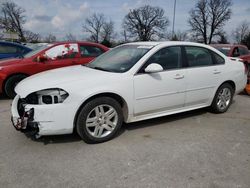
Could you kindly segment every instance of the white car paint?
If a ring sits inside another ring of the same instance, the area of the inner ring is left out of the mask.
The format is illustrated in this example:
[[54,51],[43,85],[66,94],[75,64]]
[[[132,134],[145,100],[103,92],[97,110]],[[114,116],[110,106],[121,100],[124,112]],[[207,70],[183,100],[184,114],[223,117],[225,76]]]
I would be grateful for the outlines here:
[[[26,104],[25,111],[34,108],[34,122],[38,122],[39,130],[38,135],[51,135],[72,133],[77,112],[83,103],[91,97],[103,93],[113,93],[120,96],[123,100],[125,104],[123,109],[124,115],[124,121],[128,123],[162,116],[210,106],[216,91],[222,83],[229,80],[234,82],[236,86],[236,93],[244,89],[246,82],[246,76],[244,73],[244,65],[240,62],[231,60],[223,54],[215,49],[209,46],[201,44],[186,42],[136,42],[128,45],[139,45],[151,48],[131,69],[123,73],[114,73],[97,70],[83,66],[74,66],[47,71],[27,78],[18,84],[15,90],[17,94],[12,104],[11,112],[14,119],[20,118],[17,109],[17,102],[20,98],[24,98],[34,92],[40,91],[45,89],[58,88],[65,90],[69,95],[63,103],[53,104]],[[215,52],[225,59],[226,64],[206,67],[183,68],[179,69],[147,74],[138,74],[137,72],[147,59],[163,47],[176,46],[180,46],[187,45],[203,47]]]

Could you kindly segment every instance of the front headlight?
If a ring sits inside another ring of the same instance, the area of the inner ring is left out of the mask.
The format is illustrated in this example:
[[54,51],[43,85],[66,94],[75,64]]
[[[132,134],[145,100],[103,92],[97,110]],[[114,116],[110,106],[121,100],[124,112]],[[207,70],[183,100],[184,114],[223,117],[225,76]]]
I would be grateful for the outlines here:
[[26,97],[26,102],[29,104],[54,104],[61,103],[70,95],[67,92],[62,89],[58,88],[50,88],[52,89],[47,89],[35,92],[31,94]]

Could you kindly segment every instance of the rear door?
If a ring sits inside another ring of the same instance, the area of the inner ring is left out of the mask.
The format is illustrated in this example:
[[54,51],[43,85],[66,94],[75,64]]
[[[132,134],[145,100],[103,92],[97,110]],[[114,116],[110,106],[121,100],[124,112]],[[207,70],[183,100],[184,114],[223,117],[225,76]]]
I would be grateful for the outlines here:
[[218,87],[221,80],[221,75],[224,70],[224,59],[217,54],[205,48],[194,46],[185,46],[185,52],[188,65],[186,75],[186,79],[187,83],[186,88],[186,93],[185,106],[193,106],[206,104],[213,99],[215,91]]

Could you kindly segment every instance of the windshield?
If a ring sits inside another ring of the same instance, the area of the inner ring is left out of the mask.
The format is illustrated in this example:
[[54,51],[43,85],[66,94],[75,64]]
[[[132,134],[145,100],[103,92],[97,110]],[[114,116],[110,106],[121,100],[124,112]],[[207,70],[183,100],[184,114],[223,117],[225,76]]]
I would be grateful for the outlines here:
[[100,56],[90,63],[85,66],[87,66],[91,68],[112,72],[125,72],[127,71],[136,64],[136,62],[140,60],[153,46],[130,45],[124,45],[119,47],[118,47],[111,50],[107,52]]
[[41,46],[38,48],[30,52],[25,55],[24,54],[24,58],[28,58],[31,57],[36,54],[49,47],[50,46],[52,45],[44,45],[42,46]]
[[229,56],[229,53],[231,48],[229,47],[214,47],[225,55],[228,56]]

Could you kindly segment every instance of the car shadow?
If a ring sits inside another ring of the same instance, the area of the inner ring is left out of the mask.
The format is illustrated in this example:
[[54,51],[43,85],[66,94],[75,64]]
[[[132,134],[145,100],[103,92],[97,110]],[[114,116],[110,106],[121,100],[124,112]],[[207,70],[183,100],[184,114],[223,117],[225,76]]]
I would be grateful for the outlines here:
[[7,98],[7,96],[3,94],[0,94],[0,100],[8,100],[10,98]]
[[[201,109],[195,110],[187,112],[180,113],[152,119],[146,120],[141,121],[127,124],[128,123],[123,123],[123,124],[119,132],[115,137],[119,137],[121,135],[126,131],[132,131],[138,129],[143,129],[141,128],[156,126],[163,123],[167,123],[176,121],[182,119],[198,116],[204,114],[208,112],[207,108],[203,108]],[[74,132],[74,133],[66,135],[65,135],[44,136],[37,139],[32,133],[26,133],[25,135],[32,140],[36,142],[40,142],[44,144],[44,145],[51,144],[69,143],[72,142],[78,142],[82,141],[83,142],[76,132]]]
[[82,140],[78,134],[74,132],[75,133],[70,134],[62,135],[43,136],[39,138],[36,138],[34,134],[35,133],[25,133],[25,136],[36,142],[39,142],[44,144],[45,145],[52,144],[69,143],[82,141]]
[[199,116],[201,115],[209,112],[207,108],[201,108],[203,109],[199,109],[186,112],[179,113],[171,115],[163,116],[164,117],[155,118],[147,120],[145,120],[137,122],[126,124],[124,124],[124,128],[129,131],[131,130],[140,129],[142,128],[156,126],[164,123],[168,123],[173,122],[178,120],[192,117]]

